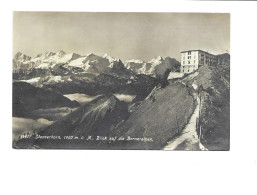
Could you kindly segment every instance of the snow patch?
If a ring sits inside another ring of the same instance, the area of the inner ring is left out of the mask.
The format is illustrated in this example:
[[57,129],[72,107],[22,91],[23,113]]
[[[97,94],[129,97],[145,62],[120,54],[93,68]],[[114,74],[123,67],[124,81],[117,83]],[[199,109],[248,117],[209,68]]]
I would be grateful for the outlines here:
[[67,63],[72,60],[76,60],[75,59],[80,56],[79,55],[74,53],[66,54],[65,52],[61,51],[57,53],[49,52],[47,52],[40,55],[39,55],[31,60],[31,61],[36,63],[40,65],[38,66],[42,66],[45,67],[45,63],[52,65],[51,63],[56,63],[54,64],[63,63]]
[[64,82],[64,79],[63,81],[61,76],[51,76],[48,81],[48,83],[55,83]]
[[184,76],[184,73],[172,72],[171,71],[167,79],[170,80],[168,79],[180,78]]
[[47,69],[48,68],[50,64],[48,63],[43,63],[36,67],[36,69],[42,68],[40,69]]
[[125,61],[125,65],[127,63],[145,63],[143,62],[145,61],[136,59],[133,59]]
[[155,58],[154,58],[148,62],[150,63],[156,66],[156,65],[160,64],[163,60],[164,59],[160,56],[159,56]]
[[77,59],[70,61],[71,62],[67,65],[75,67],[80,67],[80,68],[84,65],[83,61],[87,58],[86,57],[82,57]]
[[[103,58],[108,59],[110,63],[114,62],[115,61],[119,61],[119,59],[117,58],[115,58],[111,56],[106,53],[106,54],[103,55]],[[109,65],[109,67],[110,67],[110,66]]]
[[37,77],[27,80],[22,80],[20,81],[26,82],[31,84],[34,83],[38,83],[41,77]]
[[195,90],[199,87],[197,85],[193,83],[192,86],[194,89]]

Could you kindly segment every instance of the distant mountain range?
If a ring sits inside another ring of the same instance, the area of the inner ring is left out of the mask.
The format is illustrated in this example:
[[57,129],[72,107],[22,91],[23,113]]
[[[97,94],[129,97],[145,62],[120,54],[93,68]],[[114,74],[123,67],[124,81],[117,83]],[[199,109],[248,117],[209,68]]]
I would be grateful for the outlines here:
[[91,53],[84,56],[74,53],[67,54],[63,51],[55,53],[53,52],[47,52],[40,54],[33,58],[25,54],[19,52],[14,56],[13,63],[13,80],[16,82],[26,82],[34,86],[54,91],[61,94],[82,93],[90,95],[97,95],[109,93],[121,93],[137,95],[142,97],[147,95],[159,80],[163,78],[169,71],[178,71],[180,63],[176,60],[169,57],[165,58],[159,57],[153,59],[146,63],[141,60],[132,60],[126,61],[124,66],[122,61],[107,54],[100,56]]
[[103,73],[112,74],[118,73],[120,74],[122,70],[128,74],[129,76],[129,72],[124,69],[125,68],[132,71],[137,74],[141,74],[150,75],[154,77],[159,76],[167,69],[173,69],[175,72],[179,67],[179,62],[172,58],[168,57],[164,59],[159,56],[153,59],[148,62],[144,62],[143,60],[138,60],[134,59],[128,60],[123,63],[120,59],[112,57],[106,53],[104,56],[99,56],[92,53],[82,56],[75,53],[71,53],[67,54],[63,51],[61,51],[56,53],[52,52],[47,52],[40,54],[33,58],[25,54],[19,52],[14,56],[13,63],[13,67],[14,71],[24,70],[39,69],[47,69],[56,68],[57,66],[64,65],[67,69],[71,70],[76,68],[81,69],[83,73],[95,74],[95,75]]

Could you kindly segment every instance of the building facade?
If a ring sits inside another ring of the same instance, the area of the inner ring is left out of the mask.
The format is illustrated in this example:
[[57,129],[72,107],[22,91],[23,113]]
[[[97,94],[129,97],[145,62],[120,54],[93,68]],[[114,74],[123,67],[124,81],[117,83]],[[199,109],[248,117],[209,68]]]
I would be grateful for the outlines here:
[[209,53],[201,50],[188,50],[190,51],[185,51],[181,52],[181,68],[180,72],[183,73],[190,73],[195,71],[196,70],[201,66],[208,65],[206,66],[211,66],[216,64],[216,59],[215,55]]

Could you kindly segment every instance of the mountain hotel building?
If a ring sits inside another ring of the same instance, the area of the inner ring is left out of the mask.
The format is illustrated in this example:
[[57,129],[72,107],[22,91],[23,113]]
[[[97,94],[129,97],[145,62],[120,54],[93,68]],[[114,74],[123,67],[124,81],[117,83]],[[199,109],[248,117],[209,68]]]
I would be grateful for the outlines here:
[[216,63],[216,59],[215,55],[209,53],[201,50],[187,50],[189,51],[185,51],[181,52],[181,68],[180,72],[183,73],[190,73],[196,70],[201,66],[205,65],[210,66],[214,65]]

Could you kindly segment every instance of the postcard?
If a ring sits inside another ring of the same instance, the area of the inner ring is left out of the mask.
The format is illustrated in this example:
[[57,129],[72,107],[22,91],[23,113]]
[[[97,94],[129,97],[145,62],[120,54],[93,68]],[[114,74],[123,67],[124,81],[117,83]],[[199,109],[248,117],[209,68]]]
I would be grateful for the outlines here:
[[13,12],[13,57],[12,61],[13,87],[13,149],[88,149],[111,150],[201,150],[207,151],[229,150],[230,146],[230,13],[170,13],[82,12]]

